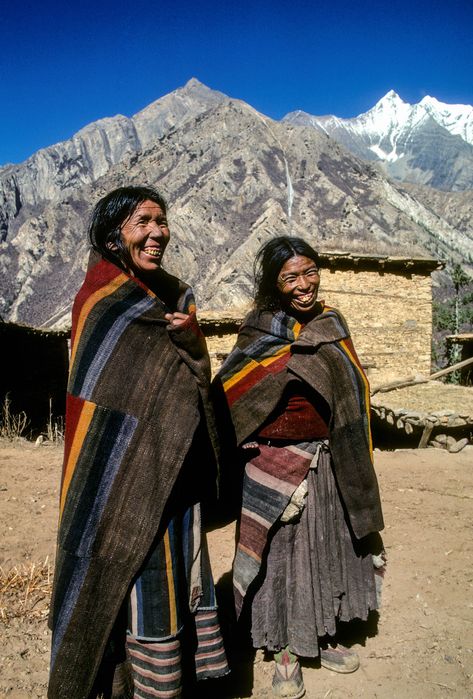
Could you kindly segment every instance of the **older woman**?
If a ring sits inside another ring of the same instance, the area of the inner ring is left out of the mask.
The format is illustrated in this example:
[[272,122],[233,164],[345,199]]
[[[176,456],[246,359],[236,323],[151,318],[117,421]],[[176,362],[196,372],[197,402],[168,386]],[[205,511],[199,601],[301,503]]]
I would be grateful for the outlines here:
[[196,678],[225,675],[227,666],[217,620],[215,598],[206,545],[200,529],[200,494],[208,490],[215,458],[213,414],[208,402],[209,362],[205,342],[196,321],[194,299],[190,287],[162,269],[161,262],[170,237],[165,202],[158,192],[148,187],[124,187],[107,194],[96,206],[89,231],[93,251],[86,277],[73,305],[72,351],[67,403],[65,454],[60,500],[60,522],[51,616],[53,634],[49,698],[84,699],[100,695],[118,697],[181,697],[182,686]]
[[337,644],[337,622],[367,618],[369,611],[377,608],[376,570],[383,571],[384,557],[378,532],[384,526],[371,452],[368,383],[355,352],[346,323],[338,312],[317,299],[320,277],[318,253],[301,238],[278,237],[265,244],[257,258],[257,281],[255,307],[242,324],[237,343],[219,373],[230,413],[236,444],[245,449],[246,457],[239,534],[233,572],[237,613],[241,610],[246,597],[250,607],[252,644],[275,652],[274,696],[298,698],[305,693],[298,656],[319,657],[322,665],[338,672],[354,672],[360,663],[355,652]]

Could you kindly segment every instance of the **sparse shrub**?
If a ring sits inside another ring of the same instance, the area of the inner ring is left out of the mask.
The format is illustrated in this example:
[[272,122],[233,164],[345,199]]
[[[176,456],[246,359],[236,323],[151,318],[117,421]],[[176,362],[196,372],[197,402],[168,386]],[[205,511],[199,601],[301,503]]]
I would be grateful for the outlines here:
[[54,418],[52,412],[52,401],[50,398],[49,405],[49,418],[46,427],[45,435],[47,440],[55,444],[62,444],[64,441],[64,420],[62,416]]
[[25,412],[23,411],[17,414],[14,414],[11,409],[11,401],[8,395],[6,395],[2,406],[0,426],[0,438],[10,441],[15,441],[20,439],[25,436],[25,432],[29,424],[29,421]]

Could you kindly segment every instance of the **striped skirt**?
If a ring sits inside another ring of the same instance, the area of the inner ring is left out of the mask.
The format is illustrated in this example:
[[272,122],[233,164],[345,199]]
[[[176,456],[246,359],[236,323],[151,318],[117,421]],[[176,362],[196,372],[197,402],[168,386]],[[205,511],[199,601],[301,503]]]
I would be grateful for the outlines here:
[[205,535],[201,535],[200,504],[195,504],[170,518],[164,531],[160,533],[144,565],[135,581],[128,600],[128,624],[127,647],[132,666],[135,697],[141,699],[181,697],[183,678],[186,685],[196,680],[223,676],[229,671],[218,620],[216,600]]

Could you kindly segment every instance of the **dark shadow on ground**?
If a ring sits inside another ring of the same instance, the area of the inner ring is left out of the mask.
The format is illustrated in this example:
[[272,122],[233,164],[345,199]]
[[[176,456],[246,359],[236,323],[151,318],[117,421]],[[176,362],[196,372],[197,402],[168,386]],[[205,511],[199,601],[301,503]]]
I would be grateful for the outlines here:
[[[349,648],[356,644],[366,647],[366,639],[375,637],[378,633],[379,613],[371,610],[366,621],[356,619],[349,622],[339,622],[337,625],[337,642],[346,647]],[[306,667],[314,669],[321,667],[320,662],[320,657],[315,658],[306,658],[301,660],[302,667]],[[333,638],[328,636],[320,639],[321,646],[325,643],[329,645],[333,645]]]
[[[203,681],[198,684],[197,691],[193,696],[199,699],[232,699],[243,697],[251,697],[254,683],[254,669],[255,651],[251,646],[248,620],[243,619],[237,624],[234,611],[231,573],[226,573],[218,582],[216,586],[219,609],[219,616],[227,654],[231,669],[230,674],[223,678]],[[369,614],[367,621],[357,620],[339,623],[337,637],[338,642],[349,648],[355,644],[365,647],[367,639],[377,636],[379,617],[378,612],[374,611]],[[320,658],[301,658],[302,668],[320,669]],[[265,661],[272,661],[272,655],[268,652],[265,656]],[[330,643],[330,636],[320,641]]]

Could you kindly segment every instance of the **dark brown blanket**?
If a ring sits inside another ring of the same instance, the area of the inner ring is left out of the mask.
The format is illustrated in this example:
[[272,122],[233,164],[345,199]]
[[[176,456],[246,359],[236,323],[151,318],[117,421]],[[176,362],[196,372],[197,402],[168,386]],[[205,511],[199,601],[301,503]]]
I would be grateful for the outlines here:
[[[67,402],[65,455],[60,504],[60,523],[51,615],[53,637],[49,699],[86,699],[94,683],[109,636],[132,579],[140,568],[154,540],[164,508],[199,424],[204,418],[210,435],[214,436],[213,419],[207,398],[210,369],[204,340],[195,319],[193,299],[189,286],[162,272],[163,293],[168,307],[142,284],[104,259],[91,266],[73,307],[72,356]],[[164,316],[169,309],[192,313],[189,322],[176,330],[168,326]]]
[[369,417],[369,386],[351,341],[348,328],[342,316],[334,309],[321,306],[319,315],[302,328],[296,320],[281,311],[277,313],[253,311],[246,318],[240,330],[237,344],[220,371],[216,383],[216,394],[219,383],[223,388],[229,410],[237,444],[241,444],[254,435],[279,403],[289,375],[297,376],[323,397],[331,411],[329,442],[337,484],[355,536],[361,538],[372,532],[379,531],[384,527],[377,480],[373,466]]

